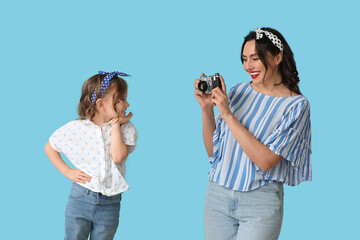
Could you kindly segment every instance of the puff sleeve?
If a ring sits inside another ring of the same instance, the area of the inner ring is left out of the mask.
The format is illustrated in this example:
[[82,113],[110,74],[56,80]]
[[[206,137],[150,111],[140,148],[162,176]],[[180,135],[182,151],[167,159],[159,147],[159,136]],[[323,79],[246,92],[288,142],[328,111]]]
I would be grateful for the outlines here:
[[132,122],[128,121],[128,122],[122,125],[121,126],[121,130],[125,144],[129,146],[129,153],[133,152],[136,148],[136,144],[138,136],[138,133],[135,127]]

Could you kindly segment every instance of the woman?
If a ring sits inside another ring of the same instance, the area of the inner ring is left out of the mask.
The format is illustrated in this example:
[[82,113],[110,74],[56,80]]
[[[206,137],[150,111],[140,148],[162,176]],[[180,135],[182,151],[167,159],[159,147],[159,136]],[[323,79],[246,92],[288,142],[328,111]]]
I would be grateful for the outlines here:
[[[204,214],[205,236],[206,240],[245,239],[278,239],[281,227],[283,214],[283,183],[293,186],[307,180],[311,180],[311,165],[310,160],[311,148],[310,105],[306,98],[302,96],[298,86],[299,79],[292,51],[282,35],[276,30],[269,28],[258,28],[247,35],[242,46],[241,57],[244,68],[252,78],[251,82],[236,84],[227,95],[224,80],[220,76],[222,88],[215,88],[210,95],[206,95],[197,88],[199,80],[195,80],[195,96],[201,107],[203,126],[203,140],[212,165],[205,201]],[[213,106],[217,106],[220,114],[214,119]]]

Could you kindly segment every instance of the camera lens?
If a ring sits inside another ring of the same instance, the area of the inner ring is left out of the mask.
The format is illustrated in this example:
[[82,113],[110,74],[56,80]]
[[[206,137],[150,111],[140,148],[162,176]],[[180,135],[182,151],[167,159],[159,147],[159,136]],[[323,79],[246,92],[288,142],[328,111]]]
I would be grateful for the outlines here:
[[200,81],[198,85],[198,89],[203,92],[205,92],[207,90],[208,86],[207,82],[203,81]]

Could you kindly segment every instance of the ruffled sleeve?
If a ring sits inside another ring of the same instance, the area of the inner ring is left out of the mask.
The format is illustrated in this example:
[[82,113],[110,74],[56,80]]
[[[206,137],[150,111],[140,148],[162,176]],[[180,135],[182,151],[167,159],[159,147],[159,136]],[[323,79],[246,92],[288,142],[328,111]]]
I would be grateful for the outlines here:
[[213,134],[213,156],[209,158],[210,163],[214,164],[213,163],[218,159],[219,159],[220,154],[219,153],[220,148],[218,147],[222,144],[221,143],[220,139],[221,140],[220,136],[221,132],[221,124],[223,120],[222,119],[220,115],[219,113],[215,119],[215,122],[216,128]]
[[[223,144],[223,139],[225,132],[226,123],[222,119],[220,114],[218,114],[215,119],[215,124],[216,128],[213,134],[213,156],[209,158],[210,163],[212,164],[216,163],[219,159],[221,159],[222,150],[224,143]],[[229,106],[233,99],[234,93],[239,84],[235,84],[230,90],[228,94],[228,98]]]
[[287,182],[290,185],[296,185],[300,182],[306,180],[311,180],[311,164],[310,160],[311,150],[311,135],[310,112],[310,106],[308,101],[305,99],[286,111],[275,130],[267,137],[264,143],[274,153],[283,157],[283,161],[280,165],[286,165],[290,164],[286,173],[284,173],[283,180]]
[[125,144],[129,146],[129,153],[133,152],[136,148],[136,144],[138,137],[138,133],[135,127],[132,122],[128,121],[128,122],[122,125],[121,126],[121,130]]

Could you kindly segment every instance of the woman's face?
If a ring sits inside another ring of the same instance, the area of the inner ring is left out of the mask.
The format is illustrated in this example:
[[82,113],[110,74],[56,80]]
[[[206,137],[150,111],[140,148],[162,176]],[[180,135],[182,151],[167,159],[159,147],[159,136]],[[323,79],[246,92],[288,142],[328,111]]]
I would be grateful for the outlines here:
[[246,72],[248,72],[252,79],[252,80],[255,84],[264,82],[272,79],[275,73],[278,73],[278,67],[270,53],[269,52],[266,58],[268,68],[266,69],[264,64],[261,61],[259,57],[256,49],[255,40],[251,40],[251,41],[246,42],[244,46],[242,58],[243,66]]

